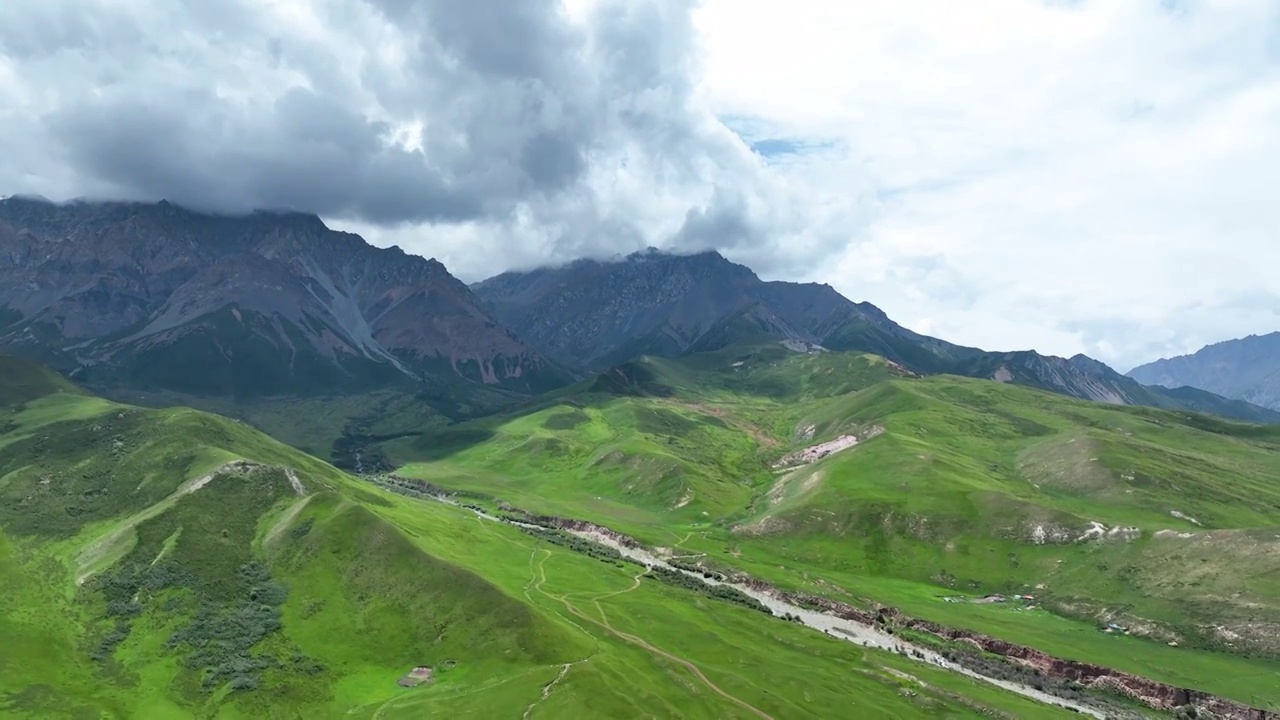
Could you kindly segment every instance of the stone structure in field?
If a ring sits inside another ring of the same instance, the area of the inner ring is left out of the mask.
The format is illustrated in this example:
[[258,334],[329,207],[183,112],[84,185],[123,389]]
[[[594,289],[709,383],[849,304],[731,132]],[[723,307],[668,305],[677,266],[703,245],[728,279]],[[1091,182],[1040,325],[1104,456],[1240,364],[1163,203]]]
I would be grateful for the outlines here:
[[429,666],[416,667],[407,674],[398,680],[397,684],[403,687],[415,687],[430,682],[433,676],[433,668]]

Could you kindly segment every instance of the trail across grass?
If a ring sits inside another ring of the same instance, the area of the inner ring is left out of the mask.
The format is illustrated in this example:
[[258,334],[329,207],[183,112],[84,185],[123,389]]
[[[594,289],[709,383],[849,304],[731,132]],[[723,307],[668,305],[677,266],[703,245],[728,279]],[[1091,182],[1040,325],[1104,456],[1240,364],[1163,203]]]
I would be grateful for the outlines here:
[[625,589],[604,594],[590,599],[600,615],[599,621],[589,616],[570,603],[566,596],[555,596],[545,591],[542,586],[546,583],[544,562],[551,552],[543,549],[544,557],[536,566],[537,581],[533,585],[534,590],[562,603],[567,610],[575,616],[600,626],[616,637],[685,667],[707,687],[718,695],[767,720],[772,720],[771,716],[752,705],[724,691],[707,678],[703,672],[694,664],[654,646],[637,636],[617,630],[611,625],[603,608],[600,604],[600,600],[630,592],[640,587],[641,578],[646,572],[638,573],[633,579],[632,585]]

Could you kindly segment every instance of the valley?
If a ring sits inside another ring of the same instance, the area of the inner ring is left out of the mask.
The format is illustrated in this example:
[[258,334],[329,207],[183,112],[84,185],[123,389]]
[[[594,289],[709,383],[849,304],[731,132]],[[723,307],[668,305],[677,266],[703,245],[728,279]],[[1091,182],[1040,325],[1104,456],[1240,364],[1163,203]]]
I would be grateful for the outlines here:
[[[890,653],[834,641],[793,624],[762,621],[759,612],[665,585],[636,580],[635,565],[602,563],[461,509],[376,489],[235,422],[191,410],[145,410],[101,401],[26,362],[5,359],[0,385],[5,430],[0,442],[0,559],[10,586],[0,604],[0,629],[9,640],[0,675],[0,709],[9,717],[107,716],[246,717],[336,716],[394,718],[439,713],[516,717],[627,716],[637,706],[656,717],[828,717],[855,708],[870,715],[1060,717],[1061,711]],[[430,684],[401,688],[395,681],[418,665],[435,669]]]
[[[1186,415],[1105,406],[959,378],[912,379],[874,357],[835,353],[796,353],[769,346],[751,346],[674,361],[648,359],[511,414],[388,444],[391,457],[409,461],[401,474],[543,515],[578,518],[614,528],[652,547],[674,547],[702,566],[723,573],[743,572],[782,588],[841,601],[870,612],[886,606],[923,620],[992,635],[1060,657],[1097,664],[1266,708],[1276,704],[1275,604],[1277,500],[1275,430]],[[798,467],[771,469],[784,456],[859,433],[867,438]],[[944,602],[943,596],[991,594],[1034,595],[1035,606]],[[1111,622],[1125,631],[1103,632]]]
[[[868,624],[791,603],[784,594],[755,580],[717,578],[688,564],[673,565],[677,560],[696,556],[670,556],[669,560],[641,547],[633,540],[608,529],[569,521],[545,525],[492,515],[480,508],[470,506],[477,517],[494,522],[505,522],[540,533],[546,528],[562,527],[566,534],[586,541],[577,549],[595,557],[608,554],[599,548],[609,548],[620,557],[630,559],[643,568],[627,589],[590,599],[600,613],[601,620],[589,618],[571,605],[567,596],[548,596],[561,602],[575,615],[602,626],[616,634],[599,605],[599,600],[638,589],[642,578],[657,570],[689,577],[694,583],[712,587],[728,587],[755,601],[771,615],[862,646],[893,652],[995,685],[1045,704],[1056,705],[1094,717],[1103,718],[1107,703],[1100,702],[1095,706],[1086,701],[1065,699],[1028,685],[992,678],[945,659],[934,651],[917,646]],[[452,505],[459,504],[448,492],[428,489],[424,486],[422,493],[408,493],[428,497]],[[539,581],[533,588],[539,592],[547,577],[539,565]],[[659,652],[631,635],[625,638],[654,652]],[[747,707],[762,716],[769,717],[755,708]],[[699,678],[711,685],[699,671]],[[393,482],[388,485],[394,488],[399,483]]]

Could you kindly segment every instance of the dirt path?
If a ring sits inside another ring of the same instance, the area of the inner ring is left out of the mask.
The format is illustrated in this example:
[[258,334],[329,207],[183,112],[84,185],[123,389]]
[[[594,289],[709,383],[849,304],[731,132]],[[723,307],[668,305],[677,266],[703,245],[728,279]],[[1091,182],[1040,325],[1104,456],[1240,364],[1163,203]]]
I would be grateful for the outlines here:
[[623,640],[685,668],[698,678],[706,687],[721,697],[766,720],[774,720],[771,716],[752,705],[728,693],[717,686],[693,663],[652,645],[641,638],[614,628],[609,621],[598,601],[602,599],[633,591],[640,586],[641,578],[648,570],[635,576],[632,585],[624,590],[607,593],[596,598],[593,602],[601,614],[600,620],[591,617],[574,606],[563,596],[557,596],[547,592],[541,587],[546,583],[545,560],[551,556],[551,551],[544,549],[545,554],[536,566],[537,580],[534,585],[533,589],[554,600],[561,602],[569,612],[578,617],[601,627],[615,636]]
[[647,567],[643,572],[639,573],[633,577],[633,581],[631,585],[625,589],[611,592],[591,598],[591,601],[600,615],[601,621],[608,629],[609,625],[607,616],[603,608],[600,604],[600,600],[631,592],[640,587],[642,578],[650,572]]
[[289,508],[287,508],[284,512],[268,531],[264,537],[263,543],[263,547],[269,547],[283,530],[291,524],[293,520],[303,508],[307,505],[312,496],[305,496],[294,502]]
[[297,495],[302,496],[306,494],[306,490],[295,472],[292,468],[284,468],[284,471],[292,488]]
[[571,667],[582,662],[586,662],[586,659],[572,663],[567,663],[561,666],[559,673],[550,683],[543,687],[540,698],[531,703],[525,710],[522,716],[522,720],[527,720],[529,716],[537,705],[547,700],[555,686],[565,677]]
[[695,409],[703,413],[714,416],[731,424],[748,434],[759,443],[762,447],[771,448],[779,445],[779,441],[767,433],[758,426],[740,417],[731,414],[720,408],[713,407],[703,403],[693,402],[686,403],[672,402],[676,405],[681,405]]
[[[522,678],[541,669],[546,666],[541,666],[526,670],[517,674],[489,681],[477,686],[452,692],[446,695],[426,695],[411,693],[395,695],[379,704],[373,715],[373,720],[379,720],[387,709],[394,705],[408,705],[446,698],[451,699],[461,696],[477,694]],[[359,706],[346,711],[347,715],[361,714],[367,711],[368,706]]]

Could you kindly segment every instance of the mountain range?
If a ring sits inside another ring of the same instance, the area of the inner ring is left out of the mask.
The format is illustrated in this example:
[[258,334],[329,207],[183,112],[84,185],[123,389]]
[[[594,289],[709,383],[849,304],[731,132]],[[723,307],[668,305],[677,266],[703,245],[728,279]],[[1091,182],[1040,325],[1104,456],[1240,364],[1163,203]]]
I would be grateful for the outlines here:
[[236,397],[359,390],[442,375],[529,392],[563,383],[569,376],[501,326],[482,309],[470,290],[437,262],[392,249],[376,249],[355,235],[333,231],[312,214],[262,212],[236,217],[202,214],[169,204],[85,203],[55,204],[23,197],[0,200],[0,347],[47,362],[91,384],[120,385]]
[[1274,410],[1280,410],[1280,332],[1253,336],[1211,344],[1192,354],[1160,360],[1137,367],[1130,371],[1129,376],[1145,384],[1173,388],[1189,387],[1200,389]]
[[1042,355],[1033,351],[993,352],[957,345],[903,328],[873,304],[848,300],[828,285],[764,281],[746,267],[731,262],[713,251],[679,257],[650,249],[611,261],[581,260],[558,267],[505,273],[471,286],[491,313],[552,359],[583,372],[596,372],[644,354],[668,357],[715,350],[746,340],[765,337],[838,351],[851,350],[874,353],[919,374],[946,373],[1018,384],[1100,402],[1199,411],[1262,422],[1280,422],[1280,414],[1246,403],[1190,388],[1148,387],[1083,354],[1068,358]]
[[1280,413],[1192,388],[1148,387],[1088,357],[1058,358],[1029,351],[996,353],[954,344],[905,329],[872,304],[851,302],[827,285],[771,282],[713,252],[677,256],[652,249],[610,261],[580,260],[563,266],[502,274],[467,287],[439,263],[395,249],[375,248],[356,235],[332,230],[313,214],[262,211],[240,216],[205,214],[170,204],[72,202],[60,205],[38,198],[10,197],[0,203],[0,349],[43,361],[93,388],[173,391],[192,396],[242,399],[356,393],[390,387],[450,386],[503,389],[521,397],[536,394],[644,355],[672,357],[769,337],[805,348],[873,352],[917,374],[947,373],[1020,384],[1101,402],[1201,411],[1254,421],[1280,422]]

